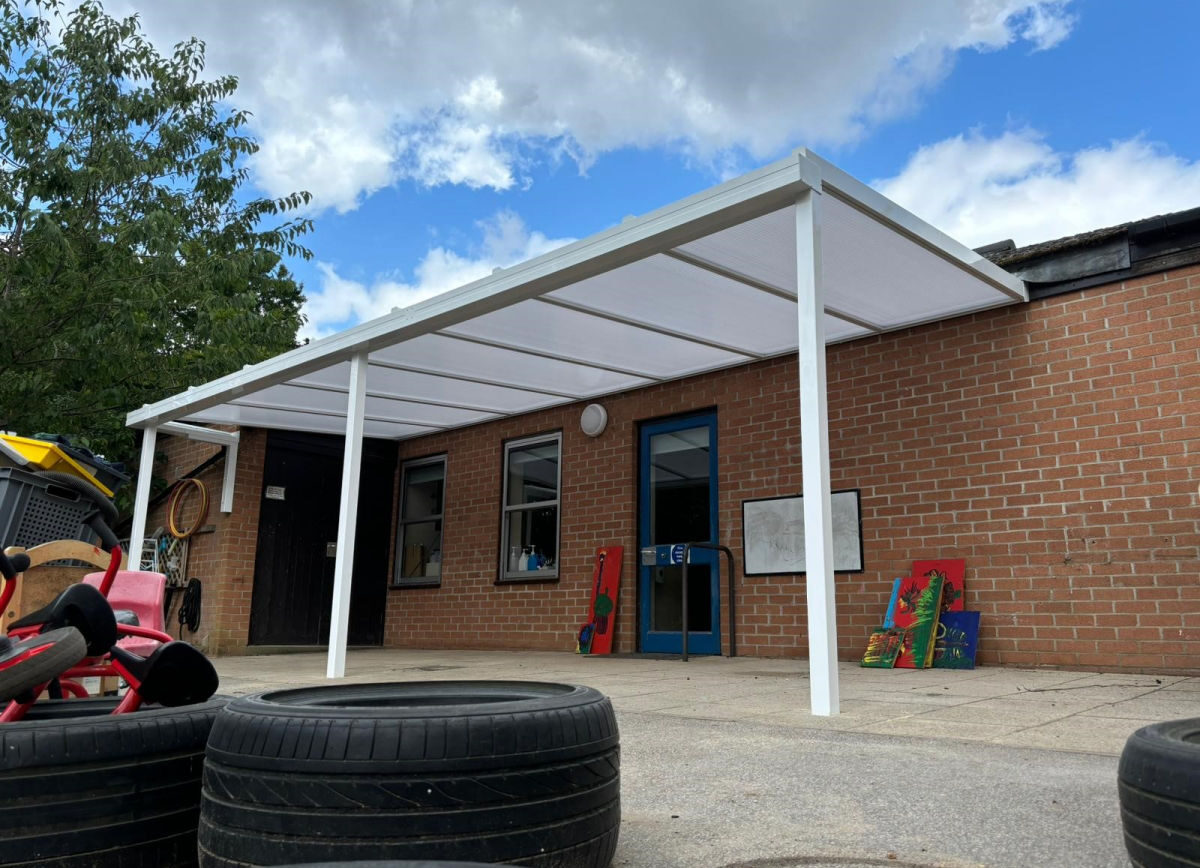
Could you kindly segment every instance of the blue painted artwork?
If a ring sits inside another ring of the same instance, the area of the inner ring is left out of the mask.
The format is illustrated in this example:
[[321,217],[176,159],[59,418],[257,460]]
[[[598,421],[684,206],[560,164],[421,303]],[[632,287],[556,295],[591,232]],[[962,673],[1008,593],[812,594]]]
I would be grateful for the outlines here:
[[941,613],[934,646],[933,668],[974,669],[980,622],[980,611],[953,611]]
[[891,629],[895,627],[895,615],[902,578],[895,578],[888,606],[884,618],[882,626],[886,629]]

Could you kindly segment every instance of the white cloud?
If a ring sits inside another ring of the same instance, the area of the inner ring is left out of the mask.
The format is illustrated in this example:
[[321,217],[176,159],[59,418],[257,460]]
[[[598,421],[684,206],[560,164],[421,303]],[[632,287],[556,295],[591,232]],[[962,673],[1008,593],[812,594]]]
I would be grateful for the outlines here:
[[349,325],[385,314],[394,308],[406,307],[441,293],[487,276],[496,268],[508,267],[543,254],[570,242],[575,239],[551,239],[539,232],[530,230],[518,215],[510,211],[502,211],[477,224],[481,234],[481,241],[465,254],[439,246],[429,249],[416,268],[411,282],[378,275],[369,284],[348,279],[339,274],[335,265],[324,262],[317,263],[321,276],[319,289],[309,288],[303,311],[308,321],[298,334],[301,339],[323,337]]
[[1068,36],[1073,22],[1066,0],[929,0],[889,4],[870,0],[763,0],[734,4],[697,4],[692,0],[616,0],[606,3],[525,0],[519,4],[464,0],[420,4],[399,0],[255,0],[110,0],[114,12],[139,10],[151,41],[163,47],[193,33],[208,42],[209,73],[235,73],[242,82],[235,101],[254,113],[253,130],[265,146],[253,164],[259,184],[275,195],[308,188],[321,208],[353,209],[363,196],[405,177],[429,186],[446,183],[505,189],[521,181],[521,160],[569,155],[584,169],[598,154],[620,147],[672,146],[691,159],[722,168],[734,153],[759,161],[797,142],[818,147],[854,142],[880,122],[913,110],[924,92],[944,78],[960,51],[995,51],[1023,41],[1035,50],[1049,48]]
[[1077,18],[1066,11],[1067,2],[1059,2],[1031,8],[1028,13],[1020,30],[1021,37],[1033,44],[1037,50],[1046,50],[1059,44],[1067,38]]
[[1196,206],[1200,198],[1200,162],[1188,162],[1139,137],[1069,153],[1056,152],[1036,131],[1026,129],[989,138],[978,133],[957,136],[919,149],[897,176],[872,183],[880,192],[964,243],[974,247],[1012,237],[1020,246]]
[[471,124],[459,116],[445,115],[424,129],[413,131],[399,138],[397,174],[410,177],[429,187],[443,183],[462,184],[472,188],[490,187],[496,190],[507,190],[514,185],[513,168],[514,158],[497,139],[495,129],[486,124]]

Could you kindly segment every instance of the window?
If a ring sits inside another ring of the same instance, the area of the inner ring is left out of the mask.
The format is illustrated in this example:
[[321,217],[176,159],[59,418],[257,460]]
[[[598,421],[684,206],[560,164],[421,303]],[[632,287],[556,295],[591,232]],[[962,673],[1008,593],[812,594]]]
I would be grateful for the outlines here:
[[504,446],[504,470],[501,569],[501,579],[552,579],[558,576],[557,556],[558,552],[561,433],[509,442]]
[[440,579],[446,460],[445,455],[407,462],[403,465],[400,490],[400,516],[397,541],[397,557],[393,585],[438,584]]

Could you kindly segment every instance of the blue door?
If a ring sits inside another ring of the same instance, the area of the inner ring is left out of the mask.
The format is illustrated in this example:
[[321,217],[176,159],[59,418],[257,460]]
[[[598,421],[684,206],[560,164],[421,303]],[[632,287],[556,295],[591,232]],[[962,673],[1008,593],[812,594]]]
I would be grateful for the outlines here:
[[[717,540],[717,449],[715,413],[706,413],[641,425],[639,455],[639,549],[651,546]],[[682,649],[682,567],[678,565],[639,566],[639,610],[641,649],[646,652],[680,653]],[[697,654],[721,654],[717,551],[692,550],[688,571],[688,651]]]

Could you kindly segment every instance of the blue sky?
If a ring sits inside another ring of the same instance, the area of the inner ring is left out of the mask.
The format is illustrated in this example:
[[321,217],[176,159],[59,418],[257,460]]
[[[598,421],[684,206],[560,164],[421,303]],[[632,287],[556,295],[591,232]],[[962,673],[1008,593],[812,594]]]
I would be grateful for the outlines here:
[[1105,0],[684,0],[518,3],[266,0],[255,1],[115,0],[111,12],[138,12],[151,39],[162,47],[193,34],[209,43],[209,71],[240,76],[237,104],[254,112],[251,131],[264,145],[251,170],[258,191],[273,196],[304,188],[314,193],[313,261],[292,263],[309,296],[307,337],[318,336],[442,291],[718,183],[806,145],[964,242],[975,246],[1008,237],[1022,244],[1200,205],[1200,130],[1192,98],[1197,80],[1192,42],[1200,27],[1200,4],[1185,1],[1142,4]]

